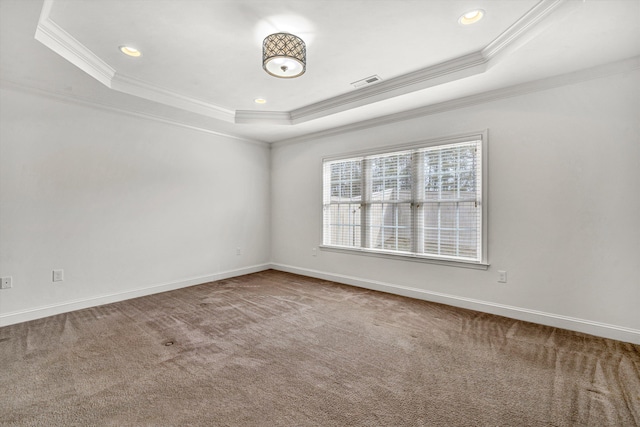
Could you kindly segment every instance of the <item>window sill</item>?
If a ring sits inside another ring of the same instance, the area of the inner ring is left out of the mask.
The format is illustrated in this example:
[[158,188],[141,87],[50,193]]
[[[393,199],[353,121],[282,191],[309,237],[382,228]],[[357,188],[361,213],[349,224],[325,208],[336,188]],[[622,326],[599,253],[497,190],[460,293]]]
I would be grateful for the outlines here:
[[350,248],[324,245],[320,245],[319,248],[324,251],[370,256],[396,260],[418,262],[464,268],[482,270],[487,270],[490,264],[484,263],[468,262],[455,260],[434,258],[410,254],[397,254],[388,252],[378,251],[356,248]]

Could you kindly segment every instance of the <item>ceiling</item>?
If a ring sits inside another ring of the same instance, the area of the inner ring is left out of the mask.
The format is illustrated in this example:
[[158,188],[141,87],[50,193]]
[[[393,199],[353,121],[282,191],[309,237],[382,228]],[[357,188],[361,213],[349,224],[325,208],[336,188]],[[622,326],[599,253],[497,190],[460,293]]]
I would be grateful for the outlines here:
[[[638,67],[640,51],[640,1],[636,0],[290,0],[114,0],[88,1],[66,0],[0,0],[0,77],[3,84],[20,85],[98,105],[244,139],[269,142],[293,139],[384,118],[423,112],[483,96],[490,97],[587,69],[600,70],[605,64],[620,63],[627,67]],[[261,41],[269,34],[281,31],[294,33],[307,43],[307,73],[296,79],[277,79],[261,69]],[[469,27],[458,24],[458,17],[471,9],[484,9],[485,18]],[[134,46],[143,53],[138,59],[125,56],[118,50],[121,45]],[[352,83],[376,74],[382,81],[354,89]],[[256,97],[268,100],[265,104],[255,104]]]

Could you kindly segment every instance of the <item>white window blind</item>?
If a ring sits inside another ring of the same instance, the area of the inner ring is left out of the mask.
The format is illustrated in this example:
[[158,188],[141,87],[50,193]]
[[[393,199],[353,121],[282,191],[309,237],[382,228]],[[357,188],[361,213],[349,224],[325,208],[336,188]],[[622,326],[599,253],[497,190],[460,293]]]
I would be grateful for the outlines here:
[[483,263],[482,138],[476,136],[470,140],[342,159],[325,161],[323,167],[323,244],[327,246],[432,258]]

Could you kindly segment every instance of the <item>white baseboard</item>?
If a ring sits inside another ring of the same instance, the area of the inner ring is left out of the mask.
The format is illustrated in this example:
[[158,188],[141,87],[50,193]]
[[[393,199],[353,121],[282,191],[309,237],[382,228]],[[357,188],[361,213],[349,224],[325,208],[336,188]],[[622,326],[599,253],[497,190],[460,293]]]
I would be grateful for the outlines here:
[[233,270],[221,272],[205,276],[186,279],[176,282],[164,283],[117,293],[88,298],[69,301],[63,303],[44,306],[26,310],[12,312],[4,314],[0,314],[0,327],[37,319],[63,313],[121,301],[139,297],[196,285],[262,271],[272,268],[270,264],[261,264]]
[[272,263],[271,268],[277,270],[336,282],[373,290],[385,292],[438,303],[499,315],[506,317],[589,334],[597,336],[636,344],[640,344],[640,330],[571,317],[473,299],[419,289],[350,276],[330,273],[287,265]]
[[164,283],[123,292],[76,300],[14,312],[0,314],[0,327],[37,319],[49,316],[153,294],[262,271],[273,269],[336,282],[373,290],[395,294],[503,316],[515,319],[566,329],[640,345],[640,330],[544,312],[441,293],[366,279],[275,263],[266,263],[184,280],[176,282]]

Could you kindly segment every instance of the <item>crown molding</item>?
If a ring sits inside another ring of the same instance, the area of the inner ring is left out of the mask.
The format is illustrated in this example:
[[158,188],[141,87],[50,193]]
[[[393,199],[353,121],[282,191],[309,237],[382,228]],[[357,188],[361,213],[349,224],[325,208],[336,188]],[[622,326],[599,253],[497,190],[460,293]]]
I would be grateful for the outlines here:
[[542,0],[531,9],[522,17],[481,50],[410,73],[393,78],[368,87],[291,111],[292,123],[296,124],[322,117],[339,112],[409,93],[483,73],[500,59],[498,54],[505,52],[509,48],[513,49],[518,40],[562,4],[570,4],[565,0]]
[[524,35],[529,33],[535,26],[563,4],[572,5],[565,0],[542,0],[531,9],[521,18],[481,50],[384,81],[372,86],[364,87],[360,89],[290,111],[290,123],[270,121],[269,113],[254,112],[242,123],[298,124],[398,96],[483,73],[500,59],[499,54],[516,48],[516,44]]
[[243,137],[229,133],[217,131],[206,127],[195,125],[149,113],[136,110],[123,108],[123,107],[98,101],[66,92],[63,92],[35,86],[33,84],[21,82],[0,77],[0,88],[3,88],[28,93],[68,104],[81,106],[124,115],[130,117],[134,117],[166,124],[235,140],[256,145],[269,147],[270,143],[260,140]]
[[129,76],[116,73],[111,80],[111,88],[118,91],[170,106],[227,122],[233,123],[235,120],[235,112],[195,98],[183,95]]
[[377,84],[306,106],[292,111],[291,115],[293,124],[301,123],[387,99],[419,90],[450,82],[484,72],[487,67],[487,61],[479,51],[394,78],[383,81]]
[[237,110],[235,114],[235,123],[240,124],[267,124],[288,125],[292,124],[291,116],[289,112],[266,111]]
[[45,0],[34,38],[109,88],[115,90],[191,112],[232,123],[235,121],[235,112],[231,110],[148,83],[119,73],[63,29],[50,18],[53,0]]
[[[295,137],[269,142],[242,137],[233,134],[216,131],[205,127],[193,125],[144,112],[124,108],[82,97],[72,94],[34,86],[32,83],[24,83],[0,77],[0,87],[16,90],[50,98],[59,101],[159,122],[262,146],[270,146],[274,147],[291,145],[386,125],[499,100],[523,95],[587,81],[611,76],[640,69],[640,55],[627,59],[591,68],[538,80],[426,106],[389,115],[374,118],[322,131],[314,132]],[[282,113],[273,112],[277,115]]]
[[576,2],[568,2],[565,0],[542,0],[531,9],[522,17],[481,50],[481,55],[489,61],[498,57],[499,54],[504,52],[514,45],[520,39],[527,34],[531,33],[534,26],[542,21],[562,5],[565,4],[570,7],[577,7]]
[[525,35],[533,36],[532,29],[564,4],[569,8],[578,7],[576,2],[565,0],[542,0],[517,21],[481,50],[362,88],[357,90],[289,111],[276,112],[272,111],[232,110],[198,99],[177,93],[119,73],[57,25],[49,17],[54,0],[45,0],[36,32],[36,39],[108,87],[112,89],[226,122],[242,124],[267,124],[291,126],[409,93],[483,73],[508,53],[518,48]]
[[111,82],[115,73],[114,69],[79,42],[63,29],[50,19],[49,15],[53,4],[53,0],[45,0],[36,29],[35,39],[73,64],[106,86],[111,88]]
[[296,144],[318,139],[377,127],[463,108],[527,94],[611,76],[640,69],[640,55],[627,59],[586,69],[511,86],[438,103],[389,115],[374,118],[322,131],[315,132],[292,138],[275,141],[270,144],[275,147]]

